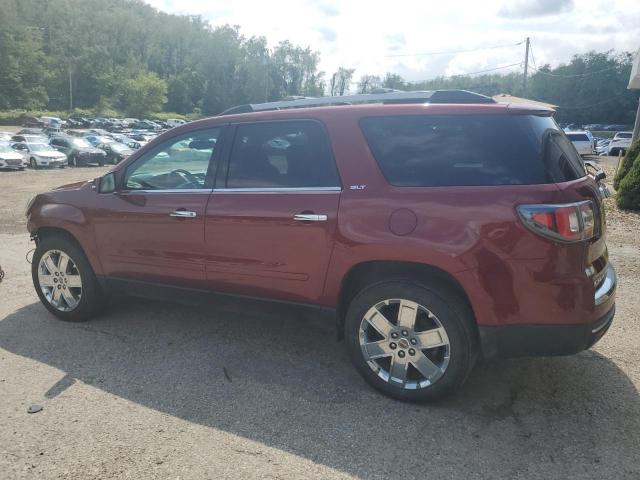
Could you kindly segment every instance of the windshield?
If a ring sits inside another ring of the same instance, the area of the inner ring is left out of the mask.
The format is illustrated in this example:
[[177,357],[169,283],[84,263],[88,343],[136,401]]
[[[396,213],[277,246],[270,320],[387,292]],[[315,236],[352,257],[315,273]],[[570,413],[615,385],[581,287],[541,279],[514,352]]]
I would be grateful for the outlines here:
[[34,152],[36,152],[51,151],[52,149],[53,148],[48,145],[44,144],[39,144],[35,143],[37,144],[29,144],[29,149]]
[[73,145],[77,147],[84,148],[90,148],[91,146],[85,139],[79,138],[73,140]]
[[632,138],[632,134],[630,133],[619,133],[615,136],[618,138],[621,138],[628,139]]

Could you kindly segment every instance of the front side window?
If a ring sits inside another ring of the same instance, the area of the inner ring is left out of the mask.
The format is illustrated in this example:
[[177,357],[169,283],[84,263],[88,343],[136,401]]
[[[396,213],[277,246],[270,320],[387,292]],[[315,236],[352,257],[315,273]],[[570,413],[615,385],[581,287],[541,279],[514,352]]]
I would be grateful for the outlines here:
[[259,123],[238,126],[232,149],[226,186],[230,188],[302,188],[339,187],[340,183],[335,164],[325,132],[318,123],[309,121],[291,121],[289,122]]
[[130,190],[165,190],[200,189],[209,188],[205,185],[209,163],[215,152],[218,139],[222,130],[221,128],[212,128],[213,129],[200,130],[178,136],[166,141],[136,161],[132,166],[128,168],[125,177],[126,188]]

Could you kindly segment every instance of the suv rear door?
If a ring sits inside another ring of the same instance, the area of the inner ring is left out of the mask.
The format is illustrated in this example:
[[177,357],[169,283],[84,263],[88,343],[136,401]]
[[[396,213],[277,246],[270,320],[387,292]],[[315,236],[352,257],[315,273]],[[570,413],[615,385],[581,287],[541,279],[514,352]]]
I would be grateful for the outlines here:
[[315,303],[321,295],[334,240],[341,184],[325,129],[319,122],[307,120],[239,124],[234,126],[234,139],[229,148],[228,160],[218,172],[214,190],[207,207],[205,232],[207,256],[206,270],[208,283],[211,289],[223,292],[301,302]]

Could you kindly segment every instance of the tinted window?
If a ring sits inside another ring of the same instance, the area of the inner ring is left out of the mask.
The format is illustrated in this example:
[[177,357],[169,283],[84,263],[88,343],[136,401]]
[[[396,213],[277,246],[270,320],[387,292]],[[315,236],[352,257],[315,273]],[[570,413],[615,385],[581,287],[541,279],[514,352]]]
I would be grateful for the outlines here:
[[289,188],[336,187],[340,185],[334,161],[324,132],[320,125],[314,122],[278,122],[240,125],[237,130],[232,150],[227,181],[227,188]]
[[587,135],[585,134],[577,134],[567,133],[566,135],[569,140],[574,141],[590,141]]
[[576,151],[560,131],[552,118],[518,115],[466,115],[424,116],[375,117],[362,120],[361,125],[368,144],[384,175],[391,184],[398,186],[453,186],[539,184],[570,180],[584,176],[584,168]]
[[630,133],[620,133],[616,134],[616,137],[619,138],[629,139],[632,138],[632,134]]
[[206,184],[206,178],[210,160],[215,150],[217,140],[221,132],[221,128],[200,130],[169,139],[138,159],[127,171],[125,182],[126,188],[132,190],[154,190],[199,189],[208,188]]

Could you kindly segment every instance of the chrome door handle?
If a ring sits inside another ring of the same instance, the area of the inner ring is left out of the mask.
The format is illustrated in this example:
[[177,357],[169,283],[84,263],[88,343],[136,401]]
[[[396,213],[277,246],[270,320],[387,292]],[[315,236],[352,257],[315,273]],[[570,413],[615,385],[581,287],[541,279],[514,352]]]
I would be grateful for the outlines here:
[[181,210],[175,210],[169,214],[170,217],[185,218],[195,218],[197,215],[195,211]]
[[316,222],[327,221],[328,217],[327,215],[323,214],[295,214],[293,217],[294,220],[297,221]]

